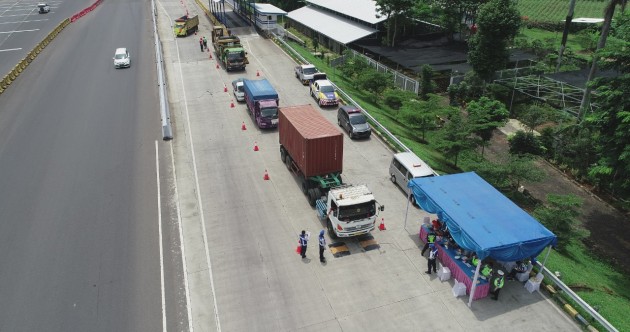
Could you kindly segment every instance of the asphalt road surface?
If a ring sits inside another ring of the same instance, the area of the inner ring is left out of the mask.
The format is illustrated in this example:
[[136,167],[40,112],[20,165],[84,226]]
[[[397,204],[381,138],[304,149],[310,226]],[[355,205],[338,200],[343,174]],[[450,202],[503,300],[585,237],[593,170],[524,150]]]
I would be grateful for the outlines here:
[[[175,214],[167,197],[158,202],[158,165],[161,179],[171,172],[168,143],[162,142],[157,91],[150,7],[145,0],[109,0],[65,30],[0,97],[0,263],[0,331],[150,331],[187,329],[185,298],[181,297],[182,289],[177,228],[169,222]],[[116,47],[129,47],[133,59],[130,69],[114,69],[112,58]],[[163,222],[163,263],[160,258],[160,218]],[[168,196],[170,189],[167,183],[161,186],[162,195]],[[161,281],[163,264],[164,270],[164,287]],[[156,163],[158,150],[161,162]]]
[[50,13],[42,14],[38,13],[37,1],[11,0],[0,0],[0,78],[4,77],[10,70],[34,48],[36,44],[42,41],[46,35],[65,19],[70,17],[74,14],[91,5],[95,1],[91,0],[86,0],[68,1],[64,0],[42,1],[48,3],[51,8]]

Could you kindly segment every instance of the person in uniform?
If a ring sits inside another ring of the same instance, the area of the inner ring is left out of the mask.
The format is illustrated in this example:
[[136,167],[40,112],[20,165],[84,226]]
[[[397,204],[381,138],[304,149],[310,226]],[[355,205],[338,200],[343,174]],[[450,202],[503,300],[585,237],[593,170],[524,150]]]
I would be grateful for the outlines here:
[[486,263],[482,265],[481,270],[481,275],[488,279],[492,276],[493,268],[491,263]]
[[516,276],[518,273],[522,273],[526,272],[528,268],[527,264],[523,261],[519,261],[516,261],[516,265],[514,267],[510,272],[507,277],[507,280],[513,280]]
[[425,246],[423,248],[421,252],[421,255],[424,255],[425,251],[428,249],[431,244],[434,244],[436,237],[435,233],[432,231],[430,231],[427,235]]
[[299,236],[299,243],[301,247],[301,256],[303,259],[306,258],[306,254],[308,238],[307,237],[305,230],[302,230],[301,234]]
[[438,253],[438,249],[432,242],[429,246],[430,250],[429,249],[428,267],[428,271],[426,271],[426,274],[431,274],[431,269],[435,273],[437,273],[436,262],[437,257]]
[[324,236],[325,232],[324,230],[321,230],[319,234],[319,248],[320,262],[325,264],[326,260],[324,256],[324,253],[326,245],[326,241]]
[[494,300],[498,300],[499,293],[501,289],[504,285],[504,272],[500,269],[497,276],[492,280],[490,293],[493,295],[492,299]]

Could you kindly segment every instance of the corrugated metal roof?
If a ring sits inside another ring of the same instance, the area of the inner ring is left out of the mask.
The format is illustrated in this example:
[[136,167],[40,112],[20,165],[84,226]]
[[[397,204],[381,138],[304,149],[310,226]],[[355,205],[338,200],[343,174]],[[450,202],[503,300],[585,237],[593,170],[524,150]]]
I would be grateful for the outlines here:
[[271,4],[263,3],[255,3],[254,5],[257,12],[264,14],[270,14],[285,15],[288,13],[281,9]]
[[309,6],[289,12],[288,17],[342,44],[347,44],[377,32],[378,31],[352,21],[338,17],[331,13]]
[[308,2],[331,10],[372,24],[376,24],[386,20],[387,18],[383,16],[379,18],[375,17],[378,15],[376,2],[372,0],[305,0]]

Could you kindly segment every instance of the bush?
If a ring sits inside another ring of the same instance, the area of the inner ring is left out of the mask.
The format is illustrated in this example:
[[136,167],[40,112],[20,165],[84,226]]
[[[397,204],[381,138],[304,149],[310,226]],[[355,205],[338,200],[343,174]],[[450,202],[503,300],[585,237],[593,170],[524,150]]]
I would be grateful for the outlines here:
[[540,155],[542,151],[541,146],[538,140],[532,132],[517,131],[513,136],[509,138],[509,142],[510,148],[509,150],[510,154],[521,155],[529,154],[534,155]]
[[406,101],[417,100],[417,95],[412,92],[390,87],[386,89],[383,93],[383,103],[387,106],[395,110],[399,110]]

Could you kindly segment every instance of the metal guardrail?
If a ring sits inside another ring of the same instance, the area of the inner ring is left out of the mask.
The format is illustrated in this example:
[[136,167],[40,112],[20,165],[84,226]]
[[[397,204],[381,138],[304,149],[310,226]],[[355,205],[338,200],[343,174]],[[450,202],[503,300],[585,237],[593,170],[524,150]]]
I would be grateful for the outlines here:
[[[616,328],[587,303],[576,294],[553,273],[544,266],[542,273],[550,280],[570,298],[574,301],[593,318],[610,332],[619,332]],[[537,263],[539,270],[542,265],[539,261]]]
[[166,81],[164,75],[164,63],[162,57],[161,43],[157,31],[157,24],[156,19],[157,13],[155,1],[153,0],[151,2],[152,13],[153,29],[155,45],[156,60],[158,84],[162,130],[163,140],[169,140],[173,138],[172,129],[170,121],[170,115],[167,96],[166,85]]
[[[618,332],[618,330],[604,318],[594,309],[576,294],[550,271],[545,266],[543,269],[543,274],[576,303],[592,317],[609,331],[612,332]],[[353,100],[350,96],[333,83],[331,82],[335,87],[336,90],[342,95],[344,99],[350,102],[360,109],[378,129],[386,139],[398,145],[400,149],[406,152],[413,152],[365,110],[360,107],[357,102]],[[294,56],[304,63],[308,63],[308,61],[303,57],[281,38],[274,34],[275,39],[286,47],[292,54]],[[538,262],[539,268],[542,265]]]

